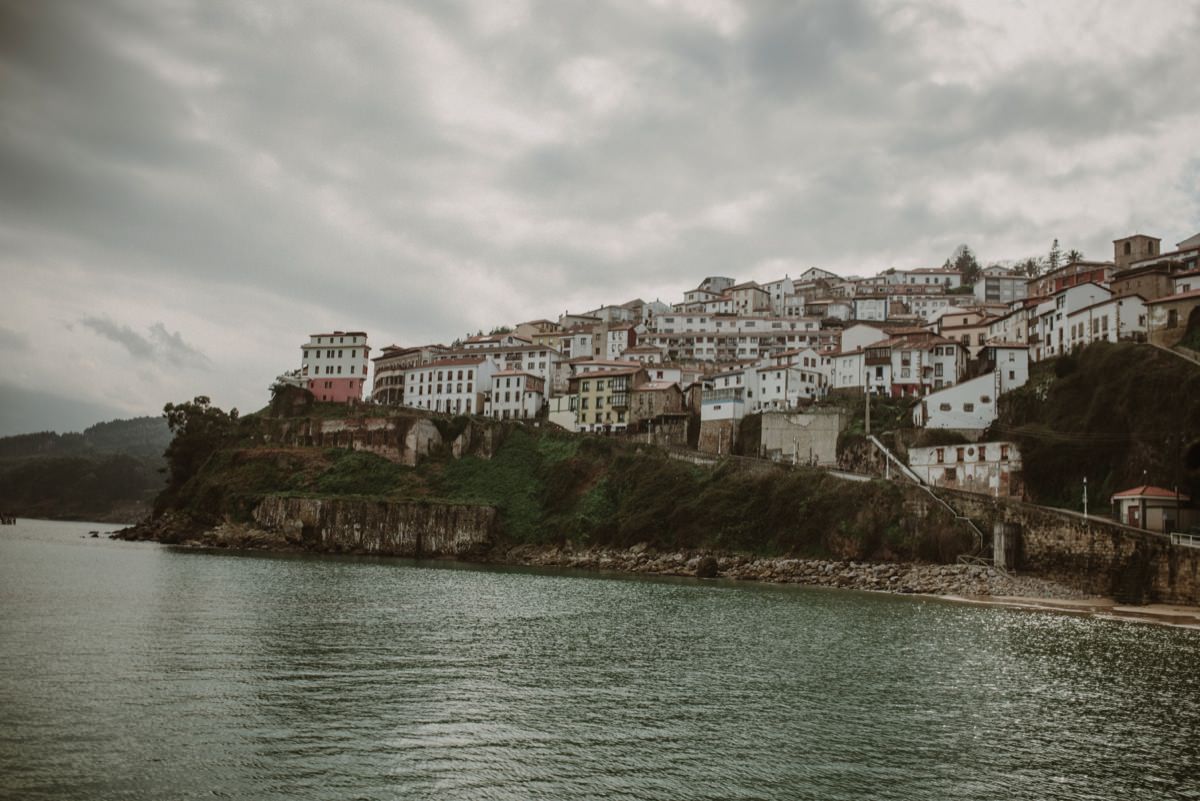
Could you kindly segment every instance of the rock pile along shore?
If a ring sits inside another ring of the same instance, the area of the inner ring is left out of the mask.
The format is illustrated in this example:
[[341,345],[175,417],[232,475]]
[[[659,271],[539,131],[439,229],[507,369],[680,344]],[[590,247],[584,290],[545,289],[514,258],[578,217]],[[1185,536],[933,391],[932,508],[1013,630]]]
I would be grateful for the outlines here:
[[659,553],[641,544],[626,550],[591,549],[580,551],[530,546],[521,546],[492,554],[495,561],[512,564],[637,573],[652,575],[703,577],[796,584],[899,593],[974,596],[1014,596],[1051,599],[1083,599],[1087,594],[1057,583],[1035,577],[1014,575],[977,565],[839,561],[814,559],[764,558],[685,551]]
[[[848,561],[786,558],[765,558],[701,551],[660,552],[642,543],[627,549],[579,548],[525,545],[496,547],[481,560],[492,563],[671,576],[730,579],[900,593],[983,597],[994,596],[1070,600],[1089,598],[1086,593],[1043,579],[1000,572],[990,567],[978,565]],[[180,521],[164,518],[115,533],[112,538],[155,541],[186,546],[240,550],[305,551],[302,542],[250,526],[229,522],[201,531]]]

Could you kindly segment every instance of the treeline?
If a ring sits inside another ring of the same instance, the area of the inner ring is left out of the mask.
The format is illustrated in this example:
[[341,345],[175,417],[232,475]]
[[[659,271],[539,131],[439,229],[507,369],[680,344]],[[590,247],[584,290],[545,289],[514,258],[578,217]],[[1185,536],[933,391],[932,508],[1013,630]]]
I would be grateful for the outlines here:
[[51,431],[26,434],[0,438],[0,459],[11,459],[35,456],[72,456],[94,454],[123,454],[139,458],[160,459],[173,437],[164,417],[140,417],[126,420],[116,420],[93,425],[81,433],[58,433]]
[[152,500],[165,485],[165,461],[163,455],[171,440],[171,433],[165,419],[160,417],[142,417],[100,423],[78,433],[41,432],[0,438],[0,511],[28,517],[90,519],[129,522],[148,511]]
[[122,454],[90,456],[52,456],[0,461],[0,510],[25,517],[109,520],[120,522],[136,522],[130,516],[140,516],[149,509],[149,503],[162,488],[163,478],[159,467],[149,461]]

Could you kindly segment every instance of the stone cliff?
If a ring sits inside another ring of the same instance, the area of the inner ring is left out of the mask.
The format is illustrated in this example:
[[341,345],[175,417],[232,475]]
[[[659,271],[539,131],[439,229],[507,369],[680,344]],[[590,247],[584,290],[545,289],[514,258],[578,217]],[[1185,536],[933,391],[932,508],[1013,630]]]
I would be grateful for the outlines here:
[[426,503],[401,503],[347,499],[267,497],[251,513],[256,524],[269,531],[278,533],[307,549],[322,551],[364,553],[418,558],[429,557],[448,557],[463,558],[486,551],[492,544],[496,521],[496,510],[488,506],[458,505]]
[[268,443],[301,447],[340,448],[369,452],[397,463],[411,466],[443,449],[456,459],[471,453],[488,459],[498,446],[503,434],[503,427],[475,421],[458,421],[426,416],[407,416],[330,418],[302,417],[277,421],[266,434]]

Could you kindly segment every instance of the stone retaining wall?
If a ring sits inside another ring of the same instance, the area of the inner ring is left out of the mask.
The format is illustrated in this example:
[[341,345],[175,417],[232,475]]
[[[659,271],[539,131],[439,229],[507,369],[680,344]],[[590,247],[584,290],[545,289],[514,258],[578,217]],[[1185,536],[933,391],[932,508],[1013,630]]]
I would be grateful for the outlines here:
[[1127,602],[1155,602],[1200,605],[1200,549],[1181,545],[1172,545],[1166,536],[1129,527],[1103,517],[1091,516],[963,492],[939,489],[938,494],[990,533],[996,523],[1007,524],[1015,539],[1009,550],[1016,568],[1096,594],[1112,596]]
[[492,546],[497,510],[487,506],[450,505],[335,499],[271,497],[263,500],[253,512],[254,521],[263,528],[283,535],[290,541],[309,549],[336,552],[344,551],[418,558],[427,557],[448,557],[465,558],[484,551]]

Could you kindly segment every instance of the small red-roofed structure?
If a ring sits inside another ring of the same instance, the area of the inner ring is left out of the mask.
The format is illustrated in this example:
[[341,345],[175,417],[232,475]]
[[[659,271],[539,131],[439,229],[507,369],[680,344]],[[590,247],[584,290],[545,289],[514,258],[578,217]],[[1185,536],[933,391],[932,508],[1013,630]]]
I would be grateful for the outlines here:
[[1200,522],[1200,512],[1190,507],[1190,497],[1176,489],[1171,489],[1149,485],[1141,485],[1114,494],[1111,499],[1115,519],[1130,526],[1163,533],[1182,531]]

